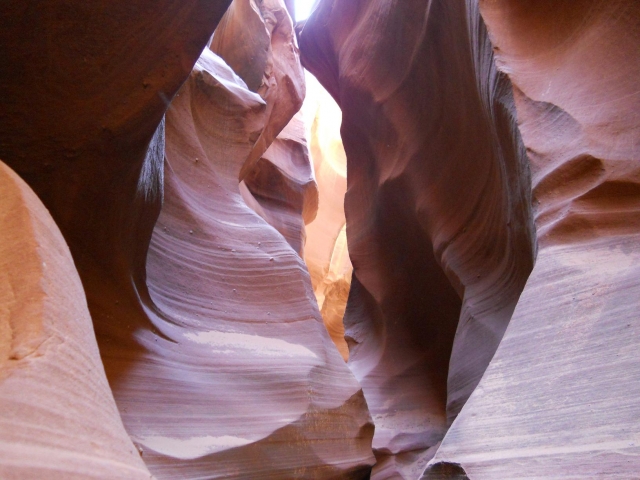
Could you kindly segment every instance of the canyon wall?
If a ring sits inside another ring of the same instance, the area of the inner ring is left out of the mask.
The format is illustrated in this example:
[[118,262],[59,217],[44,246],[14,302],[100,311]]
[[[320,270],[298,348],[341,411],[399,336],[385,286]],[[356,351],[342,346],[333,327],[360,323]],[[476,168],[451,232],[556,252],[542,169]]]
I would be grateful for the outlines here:
[[346,232],[354,273],[345,320],[346,335],[351,343],[349,365],[362,385],[376,425],[373,444],[378,462],[374,470],[374,479],[396,475],[416,479],[482,375],[500,341],[533,263],[534,239],[526,158],[511,110],[513,101],[509,84],[494,68],[491,47],[478,14],[463,1],[367,2],[321,2],[300,35],[303,64],[317,76],[343,109],[342,136],[347,155]]
[[123,426],[102,365],[83,289],[68,248],[51,216],[31,189],[4,163],[0,162],[0,413],[0,477],[7,480],[33,478],[60,479],[150,479],[150,475]]
[[640,25],[640,5],[633,1],[537,2],[533,4],[507,0],[479,3],[496,50],[496,62],[513,83],[518,121],[530,162],[539,249],[536,262],[503,340],[482,381],[448,433],[433,463],[459,463],[470,478],[634,478],[640,470],[640,439],[638,435],[640,412],[639,302],[640,296]]
[[[0,34],[4,66],[0,75],[0,154],[43,200],[68,243],[85,290],[106,374],[126,429],[147,466],[157,478],[363,478],[374,462],[370,447],[373,426],[359,385],[348,369],[325,331],[306,269],[299,254],[304,240],[299,231],[288,240],[246,205],[240,192],[241,181],[256,200],[293,200],[281,211],[298,227],[315,212],[313,193],[315,187],[299,130],[284,130],[303,100],[304,83],[290,19],[281,1],[235,1],[211,41],[211,35],[230,2],[220,1],[173,4],[49,2],[36,5],[4,2],[2,16],[11,19]],[[277,166],[278,155],[307,174],[308,182],[293,183],[303,203],[268,185],[273,177],[263,159]],[[121,420],[114,417],[110,429],[116,432]],[[122,452],[132,445],[129,439],[122,438]],[[138,459],[131,468],[145,472]]]
[[[342,133],[348,160],[347,237],[355,272],[344,324],[351,339],[349,364],[361,382],[376,425],[374,448],[378,462],[371,478],[631,478],[639,469],[637,448],[639,359],[637,355],[639,202],[640,102],[638,39],[640,12],[632,1],[529,2],[528,1],[321,2],[300,35],[303,62],[329,90],[343,110]],[[424,477],[421,470],[433,455]]]
[[[302,61],[340,106],[342,117],[325,100],[315,110],[308,140],[300,113],[306,87],[288,0],[137,1],[7,0],[0,4],[0,160],[0,234],[0,477],[9,479],[66,478],[408,479],[631,478],[640,470],[640,373],[638,308],[640,271],[640,5],[633,0],[320,0],[312,17],[298,27]],[[332,129],[340,120],[344,150]]]
[[[33,290],[35,311],[10,311],[16,329],[28,329],[33,341],[47,340],[27,358],[9,360],[18,366],[3,383],[3,420],[12,423],[12,430],[3,432],[3,477],[18,478],[150,478],[137,451],[126,436],[103,374],[93,334],[95,330],[112,389],[126,369],[115,373],[104,350],[117,351],[116,356],[133,358],[141,349],[133,334],[154,328],[140,307],[140,298],[145,296],[145,260],[151,232],[160,208],[162,189],[162,152],[147,156],[147,148],[171,99],[181,85],[227,7],[228,1],[201,2],[183,5],[163,0],[152,5],[139,1],[82,2],[68,1],[2,2],[0,37],[0,157],[31,186],[47,209],[29,200],[34,237],[17,238],[27,250],[16,285]],[[48,216],[47,208],[74,256],[72,261]],[[77,282],[73,262],[79,272],[85,292]],[[87,301],[94,329],[88,325]]]
[[[237,22],[243,25],[252,23],[235,8],[225,16],[211,44],[221,56],[205,48],[192,73],[172,103],[166,117],[165,194],[163,207],[152,237],[147,268],[149,290],[164,337],[148,347],[153,353],[146,366],[139,365],[122,389],[132,391],[123,419],[133,437],[149,452],[145,458],[152,471],[163,478],[174,478],[189,470],[192,475],[225,478],[361,478],[373,462],[370,447],[372,427],[361,390],[334,347],[324,329],[302,258],[283,236],[248,206],[239,188],[242,169],[246,167],[276,110],[269,108],[269,97],[289,99],[289,118],[300,107],[288,95],[293,85],[302,97],[303,84],[287,83],[277,66],[253,85],[256,93],[226,64],[237,64],[239,52],[227,48],[221,39]],[[312,182],[308,157],[304,154],[303,135],[291,123],[244,176],[245,187],[270,219],[302,221],[303,208],[277,208],[291,205],[291,193],[298,185],[295,174],[308,169],[307,184]],[[173,379],[170,388],[153,390],[158,422],[139,425],[135,420],[146,413],[147,405],[137,408],[137,378]],[[287,29],[293,64],[286,67],[302,72],[293,43],[291,19],[284,15],[274,29]],[[282,10],[260,12],[249,8],[246,13],[259,21]],[[161,427],[164,417],[180,424],[180,429]],[[255,51],[268,51],[266,44],[255,41]],[[171,371],[177,368],[186,377],[173,377]],[[280,113],[288,103],[279,103]]]
[[296,114],[270,146],[247,176],[240,184],[240,190],[245,202],[249,206],[279,232],[299,255],[303,257],[307,236],[305,224],[313,221],[317,213],[319,198],[318,186],[314,178],[306,140],[304,120],[300,114]]

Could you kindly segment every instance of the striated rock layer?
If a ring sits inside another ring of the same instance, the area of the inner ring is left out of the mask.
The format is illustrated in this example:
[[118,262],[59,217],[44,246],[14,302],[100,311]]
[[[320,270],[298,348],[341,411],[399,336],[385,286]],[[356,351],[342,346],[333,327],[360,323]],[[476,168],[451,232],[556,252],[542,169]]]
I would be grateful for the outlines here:
[[462,0],[349,2],[322,1],[300,34],[303,62],[338,101],[343,113],[342,136],[347,155],[348,187],[345,203],[348,242],[354,273],[345,322],[348,337],[353,338],[349,364],[362,385],[376,425],[374,448],[378,459],[373,478],[417,478],[452,421],[479,381],[501,339],[533,263],[534,241],[526,158],[512,115],[512,93],[507,80],[495,70],[490,43],[473,5]]
[[[265,104],[261,97],[249,91],[221,59],[206,49],[193,73],[172,104],[167,120],[165,202],[149,248],[148,283],[164,338],[150,344],[145,364],[138,367],[141,378],[174,378],[169,389],[155,389],[154,396],[159,420],[138,426],[130,409],[122,415],[134,438],[152,452],[144,458],[162,477],[173,478],[187,468],[195,474],[223,478],[298,478],[302,471],[305,478],[358,478],[369,469],[371,428],[361,389],[336,352],[324,330],[303,262],[282,236],[247,206],[238,189],[238,174],[253,145],[252,135],[264,125]],[[123,391],[131,390],[129,404],[136,406],[136,376],[132,376]],[[180,420],[181,430],[165,424],[164,419]],[[183,398],[194,398],[189,409],[185,411]],[[171,371],[179,366],[182,377],[173,377]]]
[[[3,27],[0,31],[0,57],[4,61],[0,73],[0,156],[31,185],[49,209],[69,244],[86,290],[99,337],[108,336],[102,325],[118,323],[123,333],[128,323],[123,313],[138,303],[138,295],[144,295],[144,265],[149,239],[161,204],[162,156],[146,156],[147,148],[171,99],[187,76],[228,5],[229,0],[217,0],[184,4],[163,0],[150,5],[146,2],[126,0],[88,2],[71,0],[28,3],[9,0],[0,5]],[[109,294],[118,297],[121,307],[114,307],[114,298],[104,301]],[[110,322],[106,315],[119,319]]]
[[[373,462],[370,447],[373,426],[359,385],[341,360],[324,329],[302,259],[281,234],[251,209],[238,188],[243,169],[248,172],[243,181],[246,189],[270,219],[294,219],[301,224],[304,211],[304,194],[299,194],[299,210],[278,207],[294,199],[287,192],[313,182],[301,135],[292,123],[255,163],[253,157],[262,140],[284,128],[280,115],[294,116],[305,86],[289,82],[296,69],[301,73],[291,22],[281,4],[250,4],[246,14],[267,24],[267,18],[281,18],[272,28],[282,39],[287,31],[289,43],[277,47],[290,53],[291,63],[280,69],[273,47],[256,93],[216,54],[205,48],[192,73],[172,103],[166,118],[165,194],[163,207],[152,237],[147,266],[147,281],[152,301],[149,314],[161,335],[137,336],[147,349],[130,376],[118,385],[125,424],[136,442],[144,447],[146,463],[159,478],[174,478],[187,472],[194,477],[227,478],[360,478],[368,474]],[[222,41],[236,22],[243,23],[239,0],[223,20],[211,44],[232,64],[240,65],[245,51],[237,52]],[[142,424],[137,421],[153,404],[154,417]],[[255,40],[255,51],[268,50],[269,43]],[[147,405],[138,404],[143,391]],[[248,79],[252,73],[237,66]],[[306,183],[299,178],[307,167]],[[274,176],[286,184],[273,185]]]
[[102,366],[83,289],[68,248],[49,213],[31,189],[4,163],[0,163],[0,477],[4,479],[104,479],[139,480],[152,478],[124,429]]
[[277,0],[256,2],[252,0],[239,0],[233,2],[215,33],[210,46],[244,81],[248,89],[259,94],[266,103],[264,128],[256,133],[250,153],[240,172],[240,188],[246,203],[284,236],[292,247],[301,255],[305,241],[305,224],[314,219],[318,206],[318,193],[311,169],[302,117],[296,114],[302,105],[305,94],[305,81],[294,36],[293,25],[284,2]]
[[291,247],[302,257],[307,239],[305,224],[313,221],[318,210],[318,185],[314,179],[307,146],[304,122],[300,113],[296,115],[278,136],[245,178],[240,184],[240,191],[246,203],[257,213],[284,236]]
[[[361,389],[326,336],[303,262],[282,236],[245,205],[237,184],[251,172],[299,106],[305,91],[301,73],[289,18],[279,2],[234,2],[250,7],[264,33],[256,45],[268,51],[255,95],[218,56],[207,50],[168,113],[166,166],[164,162],[165,127],[161,117],[210,38],[229,1],[157,2],[151,7],[140,2],[43,2],[39,7],[8,1],[0,7],[2,18],[12,18],[0,32],[0,52],[4,62],[0,75],[0,153],[34,189],[52,213],[70,247],[84,285],[107,376],[128,433],[132,436],[151,471],[159,478],[359,478],[367,475],[373,462],[370,447],[372,428]],[[158,227],[154,229],[165,187],[167,191]],[[220,46],[230,64],[235,57]]]
[[292,21],[282,0],[234,0],[216,30],[210,45],[212,51],[220,55],[243,80],[251,91],[258,92],[266,102],[266,124],[255,140],[247,160],[241,167],[240,180],[244,180],[251,171],[255,168],[256,164],[301,106],[305,95],[304,75],[300,64],[298,50],[295,41]]
[[435,460],[460,463],[470,478],[635,478],[640,470],[640,354],[640,332],[638,300],[640,296],[640,69],[640,5],[635,1],[523,2],[503,0],[479,2],[495,47],[497,63],[513,82],[519,126],[530,159],[539,248],[536,264],[502,342],[482,381],[445,438]]
[[[223,0],[184,4],[163,0],[152,5],[139,1],[53,1],[30,3],[6,0],[0,7],[3,27],[0,31],[0,113],[0,156],[31,186],[49,210],[69,246],[82,281],[109,381],[121,409],[118,382],[129,375],[144,347],[133,338],[136,332],[157,331],[142,310],[141,301],[148,297],[145,282],[145,260],[152,229],[160,209],[162,193],[162,135],[157,135],[151,154],[147,155],[147,148],[173,95],[184,81],[229,3]],[[108,408],[109,391],[104,389],[90,401],[96,406],[82,416],[91,414],[113,434],[120,422]],[[65,344],[66,353],[80,361],[91,346],[86,335],[76,343]],[[61,387],[79,390],[85,380],[76,364]],[[112,479],[123,467],[112,462],[86,474]],[[91,457],[96,445],[82,442],[69,447],[68,461],[79,453]],[[75,416],[75,404],[59,403],[60,415]],[[40,472],[29,471],[19,478],[41,478]],[[64,314],[62,310],[54,328],[63,328]],[[135,470],[120,474],[122,478],[135,478]],[[131,441],[124,439],[120,449],[126,450]],[[145,404],[144,393],[137,402]]]

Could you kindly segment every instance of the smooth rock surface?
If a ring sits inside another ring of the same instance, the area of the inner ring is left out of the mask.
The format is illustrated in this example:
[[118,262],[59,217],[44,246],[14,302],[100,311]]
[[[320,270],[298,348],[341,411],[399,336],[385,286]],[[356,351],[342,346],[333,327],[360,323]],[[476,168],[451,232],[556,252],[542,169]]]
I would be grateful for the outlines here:
[[370,448],[372,426],[361,389],[343,362],[324,329],[302,259],[283,237],[246,204],[239,190],[239,172],[249,158],[256,138],[266,123],[268,110],[262,97],[250,91],[221,58],[206,48],[189,78],[176,97],[167,115],[164,205],[151,241],[147,273],[153,308],[149,313],[159,333],[138,332],[138,341],[147,348],[132,374],[117,387],[125,424],[136,441],[145,448],[146,462],[159,478],[174,478],[187,472],[193,477],[224,478],[365,478],[374,460]]
[[[201,1],[185,3],[161,0],[152,4],[138,0],[117,0],[101,1],[57,0],[29,2],[6,0],[0,6],[0,56],[3,66],[0,72],[0,157],[32,187],[50,211],[68,243],[86,290],[98,338],[110,336],[101,325],[118,323],[123,334],[129,310],[122,307],[126,298],[130,305],[137,305],[139,296],[145,296],[144,266],[150,236],[160,208],[162,192],[162,156],[147,156],[148,146],[173,96],[186,78],[230,2],[226,0]],[[98,316],[99,308],[115,320]],[[118,297],[121,307],[114,307],[116,298],[105,299],[111,295]]]
[[479,2],[496,50],[497,62],[514,83],[518,123],[530,158],[539,247],[537,260],[500,347],[480,383],[451,428],[434,460],[460,463],[471,479],[522,478],[568,479],[573,478],[636,478],[640,469],[640,356],[638,352],[640,332],[638,300],[640,296],[640,54],[640,5],[633,1],[538,2],[534,5],[505,0]]
[[347,156],[348,186],[345,203],[349,252],[355,268],[344,327],[352,341],[349,365],[362,385],[377,428],[373,445],[378,461],[372,478],[416,478],[437,447],[449,425],[475,387],[498,346],[533,263],[534,239],[526,158],[512,112],[513,97],[509,83],[496,71],[486,33],[473,3],[462,1],[336,1],[321,1],[299,36],[304,65],[316,76],[337,101],[343,111],[342,136]]
[[240,180],[244,180],[254,168],[259,160],[302,105],[305,94],[304,74],[300,64],[292,21],[283,0],[234,0],[215,32],[210,45],[211,50],[222,57],[233,70],[243,79],[250,90],[259,93],[266,102],[266,122],[240,172]]
[[284,236],[292,247],[302,256],[305,240],[305,224],[314,219],[318,206],[318,191],[313,178],[302,119],[297,113],[302,105],[305,94],[305,82],[292,22],[284,2],[277,0],[260,1],[248,0],[236,0],[231,5],[214,34],[210,47],[218,55],[236,72],[250,90],[259,94],[266,103],[265,124],[254,143],[248,158],[240,172],[240,188],[246,203]]
[[246,203],[257,213],[284,236],[288,243],[302,257],[307,237],[305,225],[315,219],[318,209],[318,186],[314,178],[307,145],[304,122],[300,113],[296,114],[263,155],[240,185],[241,192]]
[[[170,101],[188,75],[230,2],[219,0],[184,3],[161,0],[152,4],[136,0],[94,1],[57,0],[26,3],[9,0],[0,5],[3,26],[0,30],[0,156],[31,186],[49,210],[69,246],[84,287],[105,370],[120,412],[126,415],[121,386],[136,376],[137,363],[148,348],[136,338],[160,333],[144,310],[152,308],[146,285],[146,261],[148,246],[162,202],[164,143],[161,121]],[[137,405],[149,407],[134,421],[141,425],[157,417],[146,397],[158,384],[149,385],[139,381]],[[180,425],[170,420],[171,425],[179,429]]]
[[104,479],[139,480],[152,478],[124,429],[102,365],[83,289],[68,248],[51,216],[32,190],[4,163],[0,162],[0,477],[5,480],[46,479],[58,480],[79,479]]
[[[150,7],[137,2],[108,3],[50,2],[41,9],[12,2],[2,4],[3,18],[13,19],[1,33],[4,66],[0,76],[2,153],[44,200],[69,243],[85,288],[107,375],[125,425],[157,478],[301,478],[361,478],[367,475],[374,460],[370,448],[372,425],[360,387],[344,364],[324,330],[304,264],[282,236],[247,207],[238,190],[242,167],[250,173],[273,139],[281,132],[302,102],[304,87],[290,20],[280,2],[262,2],[257,12],[268,50],[259,97],[219,58],[208,50],[170,109],[166,166],[164,112],[205,46],[229,2],[157,3]],[[166,186],[167,192],[160,224],[154,229]]]

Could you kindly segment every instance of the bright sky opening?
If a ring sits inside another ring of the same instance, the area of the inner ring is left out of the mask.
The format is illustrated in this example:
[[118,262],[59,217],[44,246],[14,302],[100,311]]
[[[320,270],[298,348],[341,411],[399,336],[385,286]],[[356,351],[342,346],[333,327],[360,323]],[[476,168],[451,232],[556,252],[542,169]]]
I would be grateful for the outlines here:
[[315,0],[295,0],[295,11],[296,21],[300,21],[305,20],[309,17],[314,1]]

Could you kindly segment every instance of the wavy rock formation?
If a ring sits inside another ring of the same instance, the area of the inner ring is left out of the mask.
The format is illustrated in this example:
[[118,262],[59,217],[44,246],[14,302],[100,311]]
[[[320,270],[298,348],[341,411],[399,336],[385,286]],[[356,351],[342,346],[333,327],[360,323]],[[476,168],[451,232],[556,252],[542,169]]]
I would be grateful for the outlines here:
[[[149,302],[145,281],[145,264],[149,240],[161,206],[163,161],[161,128],[148,155],[147,151],[169,102],[187,76],[228,5],[226,0],[185,3],[162,0],[152,4],[136,0],[124,0],[88,2],[72,0],[25,2],[7,0],[0,5],[3,27],[0,31],[0,156],[30,185],[49,210],[69,246],[84,287],[107,376],[122,414],[120,385],[135,375],[135,364],[147,349],[139,339],[158,331],[143,310]],[[103,397],[91,399],[102,412],[84,409],[83,414],[95,413],[96,422],[104,421],[106,434],[118,433],[108,404],[110,393],[103,389]],[[111,463],[98,466],[93,474],[111,479],[127,466]],[[80,448],[89,461],[96,445],[73,444],[65,461],[74,462]],[[80,391],[85,380],[76,368],[65,387]],[[158,386],[139,382],[138,404],[145,404],[147,391]],[[142,468],[134,463],[124,478],[133,478]],[[89,342],[74,354],[79,360],[90,348]],[[155,416],[150,409],[134,421],[144,424],[146,415]],[[73,415],[74,404],[66,404],[65,415]],[[128,440],[116,450],[128,452]],[[42,478],[37,472],[25,478]],[[63,310],[59,321],[65,323]]]
[[[324,479],[403,479],[632,478],[640,472],[640,324],[640,4],[633,0],[367,0],[318,0],[313,16],[299,27],[303,60],[340,106],[342,118],[327,100],[315,107],[309,144],[299,114],[306,88],[288,0],[139,1],[9,0],[0,3],[0,159],[0,216],[0,477],[10,479],[143,479],[147,478]],[[340,121],[344,151],[334,129]]]
[[[8,0],[0,6],[2,18],[9,19],[0,30],[0,58],[4,59],[0,77],[0,153],[2,158],[31,185],[52,213],[70,247],[86,289],[98,336],[102,336],[101,323],[111,323],[95,314],[107,295],[120,296],[121,306],[126,296],[132,305],[138,303],[136,289],[144,291],[144,264],[148,243],[161,203],[162,164],[146,156],[147,148],[171,99],[187,76],[228,5],[228,0],[183,4],[162,0],[152,5],[136,0],[93,2],[59,0],[31,3]],[[124,312],[112,312],[114,302],[111,298],[103,308],[106,315],[122,318]]]
[[[171,106],[167,123],[166,166],[164,110],[189,72],[228,4],[220,1],[185,5],[165,2],[147,8],[136,2],[82,5],[71,2],[50,2],[40,10],[10,1],[1,6],[4,17],[16,19],[2,31],[2,58],[7,60],[0,79],[3,107],[0,128],[2,153],[44,200],[69,243],[85,287],[105,369],[127,431],[133,437],[146,463],[158,478],[206,476],[233,478],[358,478],[367,475],[373,462],[370,447],[372,427],[360,387],[337,353],[323,327],[303,261],[278,233],[246,206],[238,190],[243,167],[251,175],[258,159],[269,155],[266,150],[302,103],[304,84],[290,19],[279,2],[237,2],[233,5],[249,5],[268,44],[266,62],[258,67],[261,81],[255,94],[220,58],[207,50]],[[26,26],[39,32],[37,40],[17,44],[8,40],[27,38]],[[221,26],[218,40],[229,30],[234,8]],[[167,191],[158,226],[153,231],[165,187]],[[213,44],[231,60],[235,55],[214,40]],[[45,84],[36,83],[43,72],[49,75]],[[93,80],[72,85],[77,78]]]
[[139,480],[152,478],[124,429],[101,362],[83,289],[68,248],[53,220],[33,191],[6,165],[0,161],[0,477],[4,479],[104,479]]
[[500,347],[481,382],[446,437],[434,461],[460,463],[470,478],[634,478],[640,470],[640,439],[638,435],[640,412],[640,373],[638,303],[640,296],[640,79],[640,5],[633,1],[538,2],[534,5],[516,1],[479,2],[496,50],[497,63],[513,82],[519,126],[530,158],[539,247],[536,263]]
[[210,45],[211,50],[221,56],[238,75],[243,79],[250,90],[259,93],[266,102],[266,113],[267,121],[255,143],[246,162],[241,168],[240,180],[244,180],[254,168],[256,164],[301,106],[305,95],[304,75],[300,63],[292,21],[282,0],[234,0],[215,32]]
[[318,187],[314,179],[307,146],[304,122],[300,114],[296,114],[267,150],[240,184],[240,191],[246,203],[257,213],[284,236],[293,249],[302,257],[307,236],[305,225],[314,219],[318,210]]
[[305,241],[305,224],[314,219],[318,204],[318,194],[309,159],[303,121],[300,115],[295,115],[301,107],[305,93],[305,81],[294,36],[293,25],[284,2],[277,0],[260,1],[248,0],[238,0],[233,3],[216,30],[210,46],[242,79],[250,90],[258,93],[266,102],[266,123],[241,170],[241,191],[245,200],[256,212],[281,233],[298,253],[302,254]]
[[307,97],[302,111],[310,124],[309,139],[315,177],[319,193],[319,205],[316,218],[307,227],[307,241],[305,245],[304,258],[309,270],[314,291],[326,328],[344,359],[348,360],[348,347],[345,338],[343,319],[351,282],[352,267],[348,253],[346,234],[346,221],[344,211],[344,197],[347,189],[346,174],[346,157],[340,135],[341,112],[338,106],[329,94],[320,85],[314,77],[309,76],[307,84]]
[[[136,337],[145,349],[115,389],[127,430],[144,450],[147,466],[160,478],[172,478],[185,474],[215,478],[360,478],[368,474],[374,460],[370,449],[372,425],[360,387],[340,358],[323,327],[303,261],[280,233],[257,215],[244,200],[239,187],[243,169],[251,164],[244,183],[261,207],[272,217],[278,212],[302,222],[303,204],[298,212],[264,207],[275,199],[268,194],[280,194],[287,189],[268,184],[275,174],[298,173],[307,167],[309,183],[313,181],[300,132],[285,130],[257,164],[252,162],[257,143],[276,134],[282,112],[295,113],[286,71],[301,70],[296,50],[291,50],[295,64],[279,70],[278,63],[268,55],[263,85],[254,92],[220,57],[206,47],[189,78],[176,96],[166,117],[165,188],[164,204],[151,241],[147,267],[147,282],[152,301],[147,312],[158,332],[139,332]],[[212,44],[235,64],[239,53],[226,49],[221,41],[241,19],[240,2],[225,16]],[[266,24],[272,10],[256,10]],[[253,1],[248,14],[256,16]],[[305,185],[292,181],[285,187]],[[268,103],[281,100],[279,108]]]
[[[302,260],[277,231],[266,224],[244,201],[238,188],[239,174],[265,121],[266,105],[260,96],[250,91],[221,59],[206,48],[189,79],[176,97],[167,116],[165,200],[151,243],[148,266],[148,282],[163,338],[148,335],[148,358],[122,390],[132,390],[123,418],[134,438],[145,448],[147,463],[158,476],[172,478],[184,471],[221,478],[297,478],[303,471],[305,478],[356,478],[369,470],[372,461],[370,449],[371,427],[362,392],[326,336]],[[171,379],[167,389],[155,387],[145,400],[154,403],[157,420],[138,425],[135,420],[149,407],[143,404],[136,415],[138,377],[148,379]],[[172,428],[165,419],[181,424],[181,428]],[[184,398],[194,399],[185,410]]]
[[348,244],[354,272],[345,322],[348,337],[353,338],[349,364],[361,383],[376,426],[373,445],[378,459],[373,478],[416,478],[484,372],[501,339],[533,263],[534,239],[526,159],[512,113],[512,96],[509,84],[495,69],[489,40],[473,4],[462,1],[389,1],[354,2],[342,0],[321,2],[300,35],[303,64],[313,72],[338,102],[343,112],[342,135],[348,160],[348,189],[345,202]]

